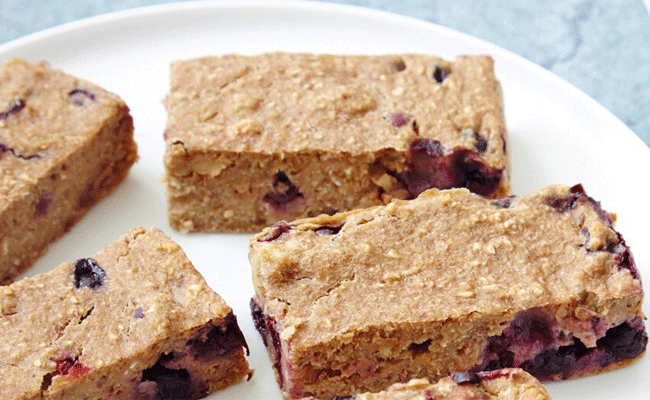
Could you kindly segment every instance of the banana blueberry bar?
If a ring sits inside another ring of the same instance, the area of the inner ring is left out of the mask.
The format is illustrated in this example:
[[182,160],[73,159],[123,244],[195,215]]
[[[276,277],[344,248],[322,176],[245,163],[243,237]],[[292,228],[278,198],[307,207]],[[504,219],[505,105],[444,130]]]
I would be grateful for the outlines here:
[[128,108],[120,98],[95,85],[50,68],[44,63],[29,64],[21,59],[6,62],[0,69],[0,280],[10,280],[26,269],[47,249],[48,245],[67,231],[85,214],[87,210],[105,196],[124,179],[137,157],[136,145],[133,139],[133,123]]
[[[366,393],[341,397],[335,397],[334,400],[432,400],[436,399],[447,400],[551,400],[547,390],[539,381],[521,369],[504,369],[486,372],[469,372],[455,373],[448,377],[442,379],[435,384],[431,384],[425,379],[414,379],[404,384],[394,384],[385,391],[373,393]],[[302,400],[316,400],[312,397]]]
[[230,55],[174,62],[171,66],[171,89],[165,101],[168,112],[165,159],[169,218],[171,226],[182,231],[239,231],[256,232],[275,222],[385,204],[394,198],[411,199],[427,188],[465,187],[488,198],[509,195],[509,169],[501,90],[493,70],[493,60],[487,56],[462,56],[450,62],[428,55],[351,56],[272,53],[253,56]]
[[19,281],[0,288],[0,382],[0,399],[197,399],[240,380],[251,372],[244,357],[245,341],[231,310],[220,297],[209,288],[201,275],[196,271],[179,246],[158,230],[134,227],[114,243],[92,257],[61,265],[49,272]]
[[288,400],[309,396],[325,400],[367,391],[383,390],[391,384],[419,377],[433,381],[458,371],[478,371],[520,367],[541,380],[565,379],[598,372],[626,365],[643,354],[648,341],[641,308],[643,293],[640,278],[628,246],[613,226],[613,218],[579,187],[551,186],[517,198],[485,199],[464,189],[428,190],[412,201],[394,201],[386,206],[276,224],[250,239],[250,257],[256,294],[251,302],[253,318],[272,359],[280,386]]

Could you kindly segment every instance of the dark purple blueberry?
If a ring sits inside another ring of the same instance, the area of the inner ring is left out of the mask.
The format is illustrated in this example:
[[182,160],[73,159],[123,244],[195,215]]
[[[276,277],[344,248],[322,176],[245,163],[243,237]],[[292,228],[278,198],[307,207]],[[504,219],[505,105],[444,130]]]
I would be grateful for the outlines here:
[[251,299],[250,306],[255,328],[261,335],[264,345],[272,351],[273,357],[273,366],[277,372],[276,376],[278,377],[280,389],[282,389],[284,384],[281,368],[282,358],[282,352],[281,343],[278,330],[277,323],[274,318],[265,315],[262,309],[255,299]]
[[481,379],[479,375],[475,372],[471,371],[461,372],[451,374],[451,379],[455,382],[460,385],[465,384],[473,384],[480,383]]
[[552,346],[555,340],[552,328],[552,322],[548,316],[536,309],[518,313],[501,335],[488,338],[488,342],[484,352],[484,363],[480,369],[483,370],[495,370],[505,368],[517,367],[514,363],[514,355],[510,348],[515,344],[528,345],[539,344],[545,347]]
[[566,379],[579,372],[582,368],[586,369],[590,366],[584,365],[581,368],[580,364],[586,364],[580,361],[590,354],[590,350],[578,339],[574,339],[574,345],[562,346],[557,349],[550,349],[542,351],[531,360],[523,362],[519,367],[527,371],[541,380],[549,380],[556,376],[562,379]]
[[433,72],[432,76],[438,83],[442,83],[444,80],[451,72],[449,69],[438,67],[440,66],[435,66],[434,72]]
[[75,286],[76,288],[87,287],[94,290],[101,288],[104,284],[106,273],[101,267],[99,267],[96,261],[90,258],[85,258],[77,261],[74,267]]
[[274,175],[273,187],[273,191],[270,191],[263,196],[263,201],[269,204],[277,212],[286,212],[288,209],[290,204],[303,197],[303,195],[283,171],[280,171]]
[[463,181],[455,186],[460,187],[464,187],[468,189],[472,192],[484,196],[491,196],[498,186],[503,174],[503,170],[491,168],[486,165],[484,160],[477,154],[469,151],[460,151],[452,155],[452,162],[456,169],[459,171]]
[[353,400],[357,397],[353,395],[349,396],[342,396],[344,397],[337,396],[332,399],[334,400]]
[[[490,337],[483,354],[484,363],[477,369],[487,371],[515,367],[524,369],[541,380],[566,379],[596,369],[600,369],[612,363],[637,357],[644,352],[648,342],[648,338],[641,319],[637,317],[636,319],[607,330],[605,336],[597,340],[596,347],[588,348],[577,338],[572,338],[573,344],[558,347],[556,338],[548,336],[550,329],[547,325],[549,321],[540,312],[525,312],[518,315],[500,336]],[[533,343],[541,343],[543,350],[532,358],[515,365],[513,353],[509,350],[512,346],[524,348]]]
[[473,132],[473,136],[475,140],[475,147],[478,152],[481,153],[485,152],[487,149],[488,144],[486,138],[477,132]]
[[1,112],[0,113],[0,120],[2,120],[6,119],[12,114],[14,114],[20,111],[24,108],[26,104],[24,100],[20,99],[17,99],[12,101],[7,109],[7,111]]
[[508,196],[504,197],[492,200],[489,202],[495,207],[505,209],[510,208],[513,202],[516,198],[516,196]]
[[291,231],[291,226],[284,221],[279,221],[272,226],[269,230],[268,234],[257,240],[260,242],[268,242],[276,240],[285,233]]
[[539,343],[545,346],[548,346],[553,343],[555,339],[552,328],[552,322],[550,318],[543,313],[532,310],[531,311],[520,313],[513,319],[508,327],[503,331],[507,336],[521,342],[533,344],[534,343]]
[[465,149],[453,150],[445,154],[445,149],[439,141],[430,139],[417,139],[409,146],[409,157],[406,170],[400,176],[399,181],[404,183],[412,198],[416,197],[423,191],[431,188],[446,189],[457,187],[464,187],[475,193],[484,196],[490,196],[498,187],[503,171],[499,169],[494,169],[486,166],[482,158],[476,153]]
[[648,342],[648,337],[641,322],[638,328],[633,327],[634,322],[630,323],[626,322],[616,327],[609,329],[604,337],[597,341],[597,347],[603,347],[607,353],[608,357],[614,362],[620,361],[637,357],[644,352]]
[[398,112],[392,112],[387,114],[386,114],[384,118],[390,121],[393,126],[398,128],[408,124],[410,118],[405,115],[404,113]]
[[83,106],[87,100],[94,102],[96,98],[95,94],[90,91],[86,89],[74,89],[68,93],[69,98],[70,102],[76,106]]
[[639,279],[639,274],[636,265],[629,248],[626,244],[622,237],[618,234],[619,238],[618,242],[608,245],[607,250],[614,254],[614,261],[617,266],[619,271],[623,269],[628,269],[634,279]]
[[211,361],[226,356],[233,351],[245,347],[249,355],[249,350],[245,339],[237,323],[236,318],[231,312],[226,318],[224,326],[212,326],[201,332],[194,338],[188,341],[189,352],[198,360],[205,361]]
[[169,400],[186,399],[190,398],[191,381],[189,372],[184,369],[172,369],[165,367],[162,363],[165,357],[161,356],[161,359],[151,367],[144,370],[142,375],[141,382],[152,381],[156,383],[157,391],[156,400]]
[[48,197],[44,196],[39,199],[35,206],[37,216],[43,216],[47,214],[47,211],[52,200]]
[[481,369],[488,371],[496,370],[506,368],[512,368],[514,365],[514,355],[511,351],[504,350],[504,351],[492,353],[496,357],[487,361]]
[[337,209],[329,208],[322,211],[322,214],[325,214],[330,216],[334,215],[339,212],[338,211]]

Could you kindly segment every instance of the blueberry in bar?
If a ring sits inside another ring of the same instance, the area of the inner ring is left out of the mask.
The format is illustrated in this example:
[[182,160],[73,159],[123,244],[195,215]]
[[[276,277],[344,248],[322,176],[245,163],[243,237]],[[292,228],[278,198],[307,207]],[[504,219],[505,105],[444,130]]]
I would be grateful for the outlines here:
[[249,258],[252,264],[255,294],[251,302],[252,315],[270,355],[280,387],[288,400],[311,396],[325,400],[370,391],[380,391],[395,383],[422,377],[432,382],[458,371],[486,371],[519,367],[541,380],[567,379],[621,367],[643,355],[648,339],[643,323],[641,279],[628,245],[614,227],[614,217],[578,186],[549,186],[520,197],[488,199],[463,189],[428,190],[412,201],[396,200],[384,206],[275,224],[251,238]]
[[[547,389],[535,378],[521,369],[504,369],[486,372],[468,372],[454,373],[450,377],[446,377],[434,384],[425,379],[413,379],[406,383],[399,383],[391,385],[387,390],[379,392],[358,394],[341,397],[334,397],[334,400],[432,400],[436,399],[449,400],[550,400]],[[318,400],[311,397],[302,400]]]
[[374,56],[278,53],[251,56],[229,55],[172,62],[170,91],[165,100],[168,116],[164,137],[166,145],[165,163],[169,221],[173,228],[183,231],[205,231],[256,232],[278,221],[386,204],[392,199],[411,199],[426,189],[463,187],[487,197],[500,197],[510,194],[509,165],[501,88],[495,76],[492,57],[486,56],[461,56],[450,62],[435,56],[411,54]]
[[139,400],[198,399],[241,380],[252,373],[245,358],[246,343],[230,307],[208,286],[203,278],[194,268],[181,248],[159,230],[134,227],[115,242],[91,257],[64,264],[46,273],[24,279],[0,288],[0,382],[0,398],[8,400],[31,399],[133,399]]
[[91,207],[108,194],[125,178],[137,157],[137,149],[133,137],[133,122],[127,106],[119,97],[93,84],[49,67],[44,63],[31,64],[21,60],[11,60],[0,67],[0,281],[8,281],[20,274],[45,252],[49,244],[69,230]]

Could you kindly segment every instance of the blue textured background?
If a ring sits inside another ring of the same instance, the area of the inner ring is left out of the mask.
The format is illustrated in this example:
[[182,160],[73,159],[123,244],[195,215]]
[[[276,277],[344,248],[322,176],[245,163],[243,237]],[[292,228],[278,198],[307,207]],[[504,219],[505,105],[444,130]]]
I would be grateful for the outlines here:
[[[499,45],[540,65],[573,84],[607,108],[626,124],[650,146],[650,18],[642,0],[583,1],[573,0],[486,1],[464,0],[444,1],[416,0],[332,0],[330,2],[371,8],[413,17],[449,27]],[[104,13],[155,4],[170,3],[174,1],[155,0],[0,0],[0,43],[64,23]]]

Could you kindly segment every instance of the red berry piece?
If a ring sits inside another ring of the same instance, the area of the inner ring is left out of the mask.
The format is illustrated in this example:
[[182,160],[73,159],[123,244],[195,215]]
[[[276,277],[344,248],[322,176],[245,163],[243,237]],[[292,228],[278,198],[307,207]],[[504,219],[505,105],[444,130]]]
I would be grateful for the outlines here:
[[279,221],[272,226],[268,234],[257,240],[263,242],[268,242],[276,240],[285,233],[291,230],[291,226],[284,221]]
[[243,347],[247,349],[249,355],[249,350],[245,339],[236,321],[236,317],[231,313],[226,318],[224,326],[212,326],[199,332],[194,338],[189,340],[187,344],[190,353],[195,359],[205,361],[213,360],[226,356],[233,351]]

